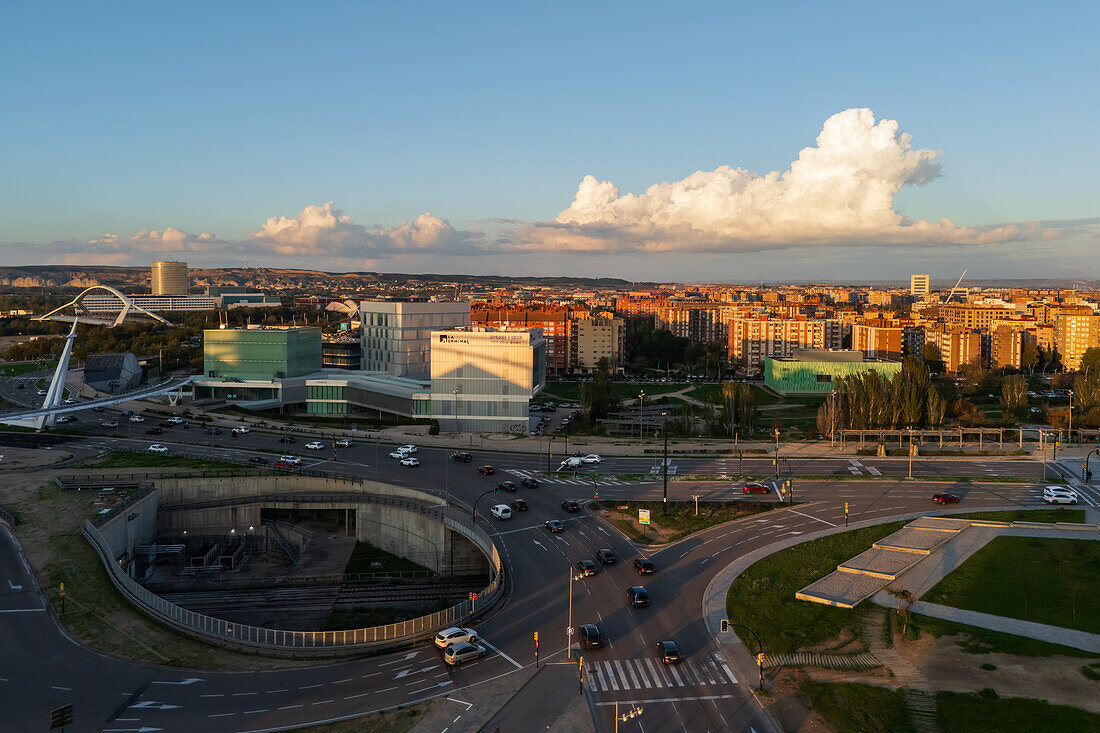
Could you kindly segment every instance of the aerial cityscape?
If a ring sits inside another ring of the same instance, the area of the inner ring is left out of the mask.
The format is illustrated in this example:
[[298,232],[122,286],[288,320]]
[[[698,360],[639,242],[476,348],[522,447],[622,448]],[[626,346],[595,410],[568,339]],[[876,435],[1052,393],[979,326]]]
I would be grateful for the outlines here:
[[6,114],[0,117],[0,619],[0,731],[409,733],[512,732],[989,733],[1100,731],[1100,337],[1100,214],[1097,210],[1097,5],[960,4],[904,7],[855,4],[431,4],[25,5],[8,9],[0,52]]

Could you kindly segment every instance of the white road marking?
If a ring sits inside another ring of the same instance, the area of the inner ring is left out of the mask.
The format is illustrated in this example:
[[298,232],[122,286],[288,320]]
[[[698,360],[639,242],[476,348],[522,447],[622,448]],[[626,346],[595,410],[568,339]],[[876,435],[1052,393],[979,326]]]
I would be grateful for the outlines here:
[[801,516],[821,522],[830,526],[834,527],[839,526],[835,524],[819,518],[815,516],[807,514],[791,508],[792,509],[787,509],[787,511]]
[[334,702],[334,700],[330,699],[331,700],[327,700],[319,701],[311,703],[311,705],[329,704]]
[[483,638],[479,640],[486,646],[514,665],[518,669],[523,669],[523,666],[518,663],[513,659],[502,651],[491,644]]
[[294,705],[290,705],[277,708],[279,710],[286,710],[300,708],[304,706],[301,704],[296,704]]

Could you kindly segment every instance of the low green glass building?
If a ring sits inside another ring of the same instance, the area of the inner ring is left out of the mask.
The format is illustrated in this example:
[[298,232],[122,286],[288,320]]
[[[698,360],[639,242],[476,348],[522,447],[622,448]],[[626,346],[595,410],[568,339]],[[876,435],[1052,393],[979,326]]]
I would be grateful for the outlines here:
[[212,329],[204,331],[204,376],[210,378],[252,380],[272,380],[298,377],[320,371],[322,367],[321,329],[317,327],[263,327],[239,329]]
[[876,371],[889,379],[901,369],[901,362],[865,358],[860,351],[805,350],[795,352],[793,357],[766,357],[764,365],[764,376],[765,386],[780,394],[830,394],[836,387],[836,381],[842,377],[869,371]]

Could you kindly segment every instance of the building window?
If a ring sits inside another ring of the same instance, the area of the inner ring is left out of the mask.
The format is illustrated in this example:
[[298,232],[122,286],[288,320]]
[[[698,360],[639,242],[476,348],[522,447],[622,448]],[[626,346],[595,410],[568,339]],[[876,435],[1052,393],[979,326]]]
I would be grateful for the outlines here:
[[832,376],[828,374],[816,374],[816,381],[819,383],[832,383]]

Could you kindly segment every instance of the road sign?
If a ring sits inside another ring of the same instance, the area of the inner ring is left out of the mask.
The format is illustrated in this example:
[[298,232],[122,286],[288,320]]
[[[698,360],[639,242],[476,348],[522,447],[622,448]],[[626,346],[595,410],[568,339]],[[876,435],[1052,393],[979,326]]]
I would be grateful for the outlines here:
[[645,525],[650,525],[651,510],[647,509],[638,509],[638,520],[640,524]]
[[574,628],[571,626],[567,628],[567,635],[571,637],[574,633]]
[[69,704],[64,706],[51,710],[50,719],[50,726],[51,730],[73,724],[73,706]]

